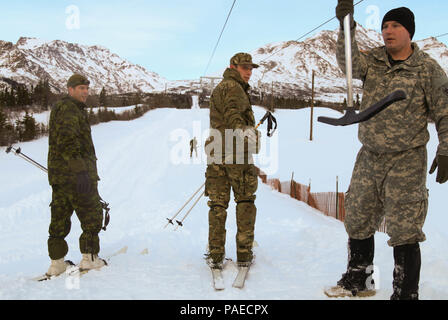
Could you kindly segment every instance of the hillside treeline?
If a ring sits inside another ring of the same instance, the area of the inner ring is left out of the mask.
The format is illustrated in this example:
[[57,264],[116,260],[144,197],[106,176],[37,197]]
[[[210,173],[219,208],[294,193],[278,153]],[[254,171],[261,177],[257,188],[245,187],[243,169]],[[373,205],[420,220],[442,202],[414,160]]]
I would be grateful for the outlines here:
[[[33,114],[40,113],[51,110],[51,106],[65,95],[52,93],[48,81],[42,80],[37,85],[28,87],[12,82],[11,87],[0,89],[0,146],[7,146],[17,142],[34,140],[35,139],[48,134],[48,125],[37,122]],[[99,93],[90,95],[86,103],[88,107],[87,113],[91,125],[103,122],[114,121],[128,121],[140,117],[150,110],[158,108],[177,108],[182,109],[191,108],[192,100],[190,95],[180,94],[146,93],[108,94],[104,88]],[[134,105],[136,106],[132,109],[122,112],[116,112],[109,108],[115,108]]]

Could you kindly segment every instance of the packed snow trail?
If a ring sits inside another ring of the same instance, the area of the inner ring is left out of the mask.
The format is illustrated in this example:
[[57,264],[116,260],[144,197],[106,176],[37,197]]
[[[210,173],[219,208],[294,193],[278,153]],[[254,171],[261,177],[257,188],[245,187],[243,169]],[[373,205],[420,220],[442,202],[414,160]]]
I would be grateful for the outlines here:
[[[107,256],[126,245],[129,249],[127,253],[114,258],[110,265],[99,271],[91,271],[74,283],[63,277],[47,282],[36,283],[30,279],[46,271],[49,265],[47,246],[51,193],[47,178],[41,171],[15,156],[5,154],[3,147],[0,154],[0,299],[285,299],[326,299],[322,289],[338,280],[346,267],[346,234],[342,223],[325,216],[304,204],[272,190],[260,181],[256,199],[257,215],[255,238],[259,246],[254,249],[257,258],[243,289],[231,288],[237,272],[236,266],[223,270],[225,290],[217,291],[213,289],[210,271],[203,258],[206,249],[208,230],[208,210],[206,198],[201,199],[185,221],[184,226],[175,231],[171,225],[164,229],[167,217],[171,217],[204,181],[205,161],[189,158],[189,141],[194,134],[198,139],[198,151],[202,150],[209,122],[207,109],[180,110],[172,109],[156,109],[133,121],[104,123],[91,127],[97,154],[100,180],[99,189],[101,197],[111,205],[111,221],[106,232],[100,232],[101,256]],[[305,184],[312,177],[312,191],[333,191],[335,175],[340,175],[340,191],[346,190],[359,144],[356,139],[356,127],[335,129],[315,123],[315,142],[308,142],[309,110],[282,110],[275,113],[278,123],[278,168],[271,174],[286,181],[294,170],[294,179]],[[436,195],[434,204],[428,215],[427,241],[422,244],[422,270],[420,288],[421,299],[448,299],[448,280],[444,272],[448,269],[448,256],[441,254],[448,239],[446,216],[440,208],[444,186],[438,187],[428,183]],[[375,262],[378,271],[380,289],[374,299],[388,299],[392,292],[392,274],[393,266],[392,249],[387,246],[388,235],[377,233]],[[23,152],[45,166],[48,150],[48,138],[43,138],[36,141],[19,144]],[[233,196],[228,210],[226,256],[236,260],[235,237],[236,232],[235,207]],[[80,261],[78,238],[81,232],[78,220],[74,214],[72,221],[72,229],[67,239],[70,249],[66,258],[76,263]],[[260,108],[255,108],[256,120],[260,119],[266,112]],[[334,116],[335,112],[319,109],[315,114]],[[432,159],[435,151],[433,142],[428,157]],[[147,248],[148,254],[139,254]],[[185,163],[175,164],[182,159]],[[179,140],[183,133],[184,141]]]

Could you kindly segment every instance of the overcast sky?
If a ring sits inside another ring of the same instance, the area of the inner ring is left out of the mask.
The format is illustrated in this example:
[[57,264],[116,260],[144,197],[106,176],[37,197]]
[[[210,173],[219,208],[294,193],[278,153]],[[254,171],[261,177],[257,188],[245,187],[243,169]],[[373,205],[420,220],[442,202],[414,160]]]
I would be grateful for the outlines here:
[[[101,45],[133,63],[138,64],[171,80],[196,79],[203,75],[219,35],[232,4],[233,0],[99,0],[22,0],[8,1],[0,0],[0,40],[15,42],[21,37],[34,37],[46,40],[60,40],[89,45]],[[295,40],[335,15],[335,6],[338,0],[316,0],[312,1],[296,0],[237,0],[230,18],[214,57],[208,70],[208,74],[221,70],[227,65],[231,56],[236,52],[245,51],[249,52],[269,43],[282,41]],[[379,31],[379,24],[386,11],[401,6],[408,6],[416,15],[416,29],[415,40],[448,33],[447,13],[448,9],[448,1],[444,0],[365,0],[355,7],[355,19],[365,27],[375,28]],[[335,19],[306,37],[309,37],[322,30],[335,30],[339,23]],[[448,45],[448,35],[438,39]]]

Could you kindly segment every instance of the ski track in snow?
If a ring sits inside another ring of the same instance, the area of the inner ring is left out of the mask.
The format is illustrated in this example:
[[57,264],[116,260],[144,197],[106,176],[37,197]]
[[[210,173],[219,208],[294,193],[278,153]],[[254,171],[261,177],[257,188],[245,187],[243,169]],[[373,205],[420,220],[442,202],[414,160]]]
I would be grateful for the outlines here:
[[[347,257],[346,248],[347,237],[342,223],[326,216],[302,203],[270,189],[259,180],[256,203],[257,213],[255,236],[258,245],[254,250],[256,257],[243,290],[231,287],[237,272],[235,264],[231,262],[223,272],[226,289],[218,292],[213,290],[211,273],[204,260],[208,234],[208,210],[206,199],[201,199],[181,228],[175,231],[173,225],[164,229],[167,217],[171,217],[204,181],[205,161],[189,160],[189,140],[192,136],[194,123],[201,125],[198,150],[203,158],[202,148],[209,122],[207,110],[156,109],[131,122],[108,122],[91,127],[97,154],[100,180],[99,191],[103,199],[111,204],[111,221],[106,232],[100,232],[101,256],[106,256],[126,245],[130,248],[127,253],[112,258],[110,266],[84,275],[78,280],[64,276],[45,282],[35,282],[30,279],[46,271],[49,265],[46,246],[50,216],[51,189],[43,172],[11,154],[0,152],[0,243],[0,299],[242,299],[327,299],[322,290],[326,286],[335,284],[345,270]],[[277,135],[279,146],[278,170],[272,175],[288,182],[293,170],[295,180],[306,185],[311,177],[312,191],[334,191],[336,174],[340,177],[340,192],[347,189],[355,157],[359,147],[355,126],[335,128],[315,122],[314,141],[309,143],[309,110],[280,110],[275,113],[279,124]],[[446,186],[435,185],[435,176],[429,176],[430,206],[425,230],[428,240],[422,243],[421,299],[448,299],[448,282],[445,273],[448,268],[448,257],[442,253],[448,237],[443,191]],[[370,299],[389,299],[392,292],[393,255],[385,234],[377,233],[375,238],[378,294]],[[48,138],[42,138],[36,141],[20,144],[24,153],[45,166],[48,149]],[[228,210],[226,256],[236,261],[235,236],[236,232],[235,207],[232,197]],[[70,249],[66,258],[76,263],[80,261],[78,238],[81,232],[75,213],[72,219],[72,229],[67,239]],[[172,150],[180,142],[172,137],[180,128],[190,133],[179,152],[185,156],[185,164],[174,165]],[[428,146],[428,162],[432,161],[438,141],[433,137]],[[336,112],[317,108],[314,115],[340,116]],[[256,120],[264,115],[263,108],[255,107]],[[176,218],[181,219],[191,204]],[[435,137],[435,129],[430,126],[431,136]],[[140,254],[147,247],[148,254]],[[265,123],[261,129],[265,135]]]

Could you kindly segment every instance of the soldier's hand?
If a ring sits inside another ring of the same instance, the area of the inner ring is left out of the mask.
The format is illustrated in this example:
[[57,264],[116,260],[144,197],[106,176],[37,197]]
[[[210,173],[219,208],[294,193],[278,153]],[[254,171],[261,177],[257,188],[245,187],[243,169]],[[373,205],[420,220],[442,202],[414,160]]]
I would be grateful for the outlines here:
[[336,7],[336,16],[337,18],[340,22],[341,28],[343,27],[343,23],[344,19],[347,14],[351,14],[351,26],[355,25],[354,24],[353,16],[354,12],[354,7],[353,0],[338,0],[338,3]]
[[429,174],[432,174],[438,166],[436,181],[437,182],[441,184],[445,183],[448,179],[448,156],[440,155],[436,155],[429,171]]
[[77,182],[76,189],[77,187],[77,192],[82,194],[86,194],[90,193],[92,189],[92,186],[88,173],[85,171],[78,173],[76,177],[77,177]]

